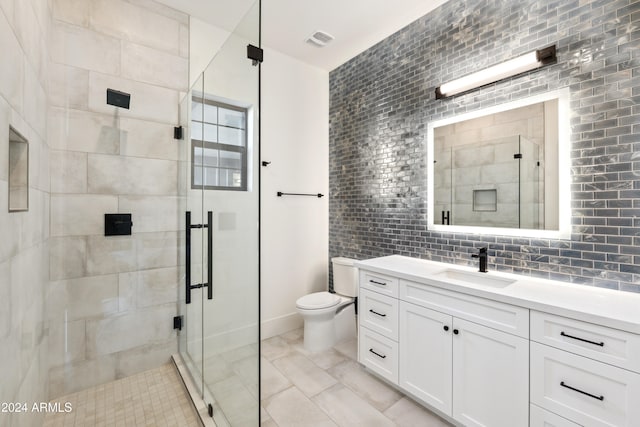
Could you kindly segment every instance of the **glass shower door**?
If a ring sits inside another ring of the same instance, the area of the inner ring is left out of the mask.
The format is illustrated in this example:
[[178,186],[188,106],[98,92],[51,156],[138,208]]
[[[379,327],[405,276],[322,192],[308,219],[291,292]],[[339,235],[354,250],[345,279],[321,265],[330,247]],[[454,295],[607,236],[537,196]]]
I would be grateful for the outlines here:
[[259,1],[251,8],[217,53],[185,101],[190,105],[181,109],[190,113],[188,121],[188,140],[183,141],[185,147],[184,194],[184,208],[191,213],[191,229],[185,229],[185,242],[190,237],[190,260],[185,262],[184,276],[190,275],[190,298],[185,284],[182,309],[185,314],[186,338],[181,335],[180,351],[184,359],[191,360],[190,372],[200,386],[199,390],[209,407],[218,426],[256,426],[259,421],[259,206],[259,64],[248,57],[248,45],[259,46]]
[[204,73],[204,99],[211,117],[205,120],[210,132],[205,145],[203,211],[213,211],[213,236],[212,253],[206,261],[212,264],[213,300],[205,300],[203,313],[204,385],[231,426],[258,426],[259,412],[258,389],[259,343],[259,296],[258,292],[259,270],[259,133],[259,66],[247,57],[247,45],[259,46],[259,5],[257,1],[230,36]]
[[194,148],[202,146],[202,123],[200,119],[203,113],[196,101],[201,98],[203,82],[202,75],[181,102],[179,109],[180,115],[180,126],[183,132],[181,144],[179,167],[179,217],[182,223],[180,234],[180,247],[182,251],[179,255],[180,276],[179,291],[179,312],[182,319],[181,329],[178,335],[180,353],[199,394],[203,396],[204,388],[202,371],[203,361],[203,298],[202,285],[204,281],[203,257],[206,255],[203,251],[204,238],[201,227],[195,228],[203,223],[202,188],[192,184],[192,172],[195,166],[190,153]]

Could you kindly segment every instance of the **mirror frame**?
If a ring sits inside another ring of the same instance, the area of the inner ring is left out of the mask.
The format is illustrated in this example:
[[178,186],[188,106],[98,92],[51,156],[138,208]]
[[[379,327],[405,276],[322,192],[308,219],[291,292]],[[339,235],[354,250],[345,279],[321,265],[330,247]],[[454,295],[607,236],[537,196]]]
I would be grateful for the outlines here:
[[[430,122],[427,127],[427,230],[451,233],[481,234],[560,239],[571,239],[571,203],[570,180],[570,154],[569,87],[553,91],[502,104],[497,105],[443,119]],[[505,111],[547,101],[558,99],[558,160],[559,230],[549,230],[491,227],[476,226],[444,225],[434,223],[434,168],[432,159],[434,158],[434,129],[439,127]]]

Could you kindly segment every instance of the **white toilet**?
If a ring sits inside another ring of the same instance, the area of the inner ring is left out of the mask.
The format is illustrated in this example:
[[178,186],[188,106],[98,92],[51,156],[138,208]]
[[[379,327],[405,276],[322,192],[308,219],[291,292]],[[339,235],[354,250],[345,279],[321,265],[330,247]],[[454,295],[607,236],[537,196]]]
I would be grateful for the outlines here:
[[333,285],[335,293],[330,293],[326,291],[313,293],[303,296],[296,301],[297,312],[302,315],[304,322],[304,347],[307,351],[316,352],[325,350],[342,341],[356,337],[355,297],[357,296],[358,271],[354,264],[355,260],[341,257],[331,259],[333,270]]

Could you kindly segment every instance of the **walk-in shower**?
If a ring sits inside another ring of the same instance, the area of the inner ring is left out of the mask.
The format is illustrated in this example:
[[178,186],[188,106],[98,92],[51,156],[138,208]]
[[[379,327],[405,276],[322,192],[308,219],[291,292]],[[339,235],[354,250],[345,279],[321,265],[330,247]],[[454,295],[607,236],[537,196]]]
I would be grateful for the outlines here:
[[[217,52],[224,30],[218,26],[216,42],[201,34],[211,29],[202,11],[195,17],[157,1],[99,0],[37,0],[25,2],[0,2],[0,32],[6,57],[0,68],[0,179],[0,360],[0,402],[24,402],[30,409],[50,402],[71,403],[74,423],[93,426],[123,415],[112,399],[77,399],[80,394],[96,397],[95,388],[115,390],[136,377],[155,393],[164,389],[147,382],[145,371],[165,372],[172,355],[181,354],[199,393],[218,425],[258,425],[259,261],[259,62],[247,57],[247,45],[259,46],[259,2],[251,7]],[[44,425],[45,412],[0,413],[0,427]],[[189,71],[206,48],[212,61],[193,86]],[[156,411],[158,402],[131,398],[136,413]],[[128,425],[149,424],[135,417],[121,421]],[[176,404],[177,400],[163,394],[162,406]],[[195,47],[189,43],[202,35],[202,42]],[[156,385],[171,383],[157,378]],[[187,235],[190,259],[187,264]]]

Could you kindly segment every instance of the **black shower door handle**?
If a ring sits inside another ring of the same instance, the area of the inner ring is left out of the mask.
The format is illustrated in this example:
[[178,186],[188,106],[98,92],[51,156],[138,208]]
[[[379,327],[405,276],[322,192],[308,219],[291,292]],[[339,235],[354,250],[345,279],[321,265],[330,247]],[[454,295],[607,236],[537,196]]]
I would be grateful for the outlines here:
[[[208,211],[207,220],[207,224],[191,224],[191,212],[186,210],[185,217],[185,292],[185,304],[191,304],[191,290],[207,287],[207,298],[212,300],[212,261],[213,235],[212,231],[213,227],[213,215],[212,211]],[[207,228],[207,246],[208,250],[207,275],[207,282],[194,285],[191,284],[191,229],[201,229],[203,228]]]
[[191,304],[191,212],[186,210],[185,215],[185,279],[185,300],[186,304]]
[[208,250],[207,259],[207,281],[206,285],[208,289],[207,292],[207,297],[210,301],[213,297],[212,292],[212,275],[213,253],[213,212],[208,210],[207,219],[207,239],[208,243],[207,246]]

